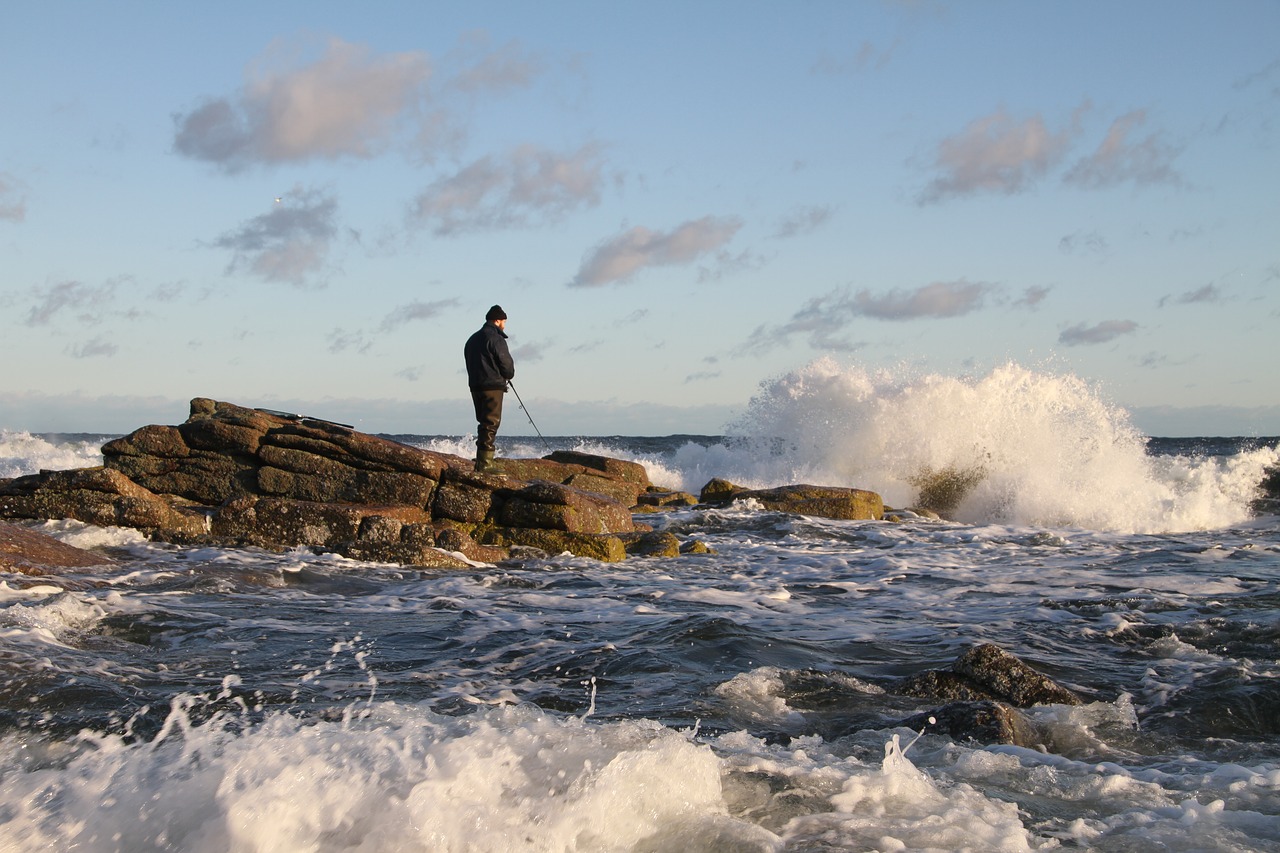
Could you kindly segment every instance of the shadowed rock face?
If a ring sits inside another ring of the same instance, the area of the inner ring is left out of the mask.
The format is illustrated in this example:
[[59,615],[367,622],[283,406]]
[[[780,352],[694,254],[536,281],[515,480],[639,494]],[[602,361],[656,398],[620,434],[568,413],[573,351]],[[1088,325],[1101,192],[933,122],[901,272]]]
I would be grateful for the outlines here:
[[176,542],[259,546],[278,549],[301,546],[332,550],[364,559],[431,565],[469,565],[454,553],[489,562],[519,545],[606,559],[624,559],[624,544],[616,535],[637,530],[629,509],[650,485],[643,465],[586,454],[561,452],[541,460],[500,460],[501,474],[477,474],[471,460],[416,448],[325,421],[258,410],[197,397],[186,422],[178,426],[150,425],[103,445],[103,467],[37,474],[0,483],[0,518],[72,518],[101,526],[132,526],[157,539]]
[[1037,671],[1012,654],[993,644],[979,644],[961,655],[948,670],[929,670],[901,680],[895,690],[906,695],[951,701],[940,707],[904,720],[901,724],[918,730],[944,732],[955,739],[970,739],[985,743],[1006,743],[1032,748],[1043,748],[1047,735],[1017,709],[1040,705],[1081,705],[1084,701],[1078,694]]
[[907,678],[897,686],[897,691],[907,695],[965,702],[989,700],[1007,703],[1018,708],[1044,704],[1081,705],[1084,701],[1079,695],[1035,670],[1015,656],[995,645],[987,643],[973,647],[958,658],[948,670],[929,670]]

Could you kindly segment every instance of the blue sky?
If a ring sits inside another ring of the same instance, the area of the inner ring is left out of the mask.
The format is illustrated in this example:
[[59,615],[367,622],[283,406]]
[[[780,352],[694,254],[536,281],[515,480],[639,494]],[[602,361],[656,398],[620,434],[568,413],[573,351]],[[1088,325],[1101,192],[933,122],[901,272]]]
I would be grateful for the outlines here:
[[[1280,434],[1280,2],[862,2],[430,3],[6,3],[0,40],[0,359],[0,428],[40,431],[125,431],[149,422],[180,423],[194,395],[325,416],[375,432],[466,433],[472,430],[460,348],[493,302],[506,308],[520,394],[547,434],[717,433],[772,378],[826,355],[857,369],[978,377],[1005,363],[1085,378],[1151,434]],[[503,432],[529,432],[513,407]]]

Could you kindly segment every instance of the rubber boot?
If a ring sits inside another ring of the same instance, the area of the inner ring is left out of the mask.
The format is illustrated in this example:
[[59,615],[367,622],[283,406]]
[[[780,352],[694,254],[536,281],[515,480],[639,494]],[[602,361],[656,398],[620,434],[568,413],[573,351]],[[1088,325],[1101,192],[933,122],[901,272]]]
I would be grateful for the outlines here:
[[492,450],[478,450],[475,462],[474,470],[483,473],[495,473],[499,471],[498,467],[495,463],[495,452]]

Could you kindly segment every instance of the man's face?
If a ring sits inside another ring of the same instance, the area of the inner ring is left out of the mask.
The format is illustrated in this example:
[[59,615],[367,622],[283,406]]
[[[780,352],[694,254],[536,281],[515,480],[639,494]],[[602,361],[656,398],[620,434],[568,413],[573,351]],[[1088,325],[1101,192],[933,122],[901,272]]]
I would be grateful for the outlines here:
[[501,330],[505,331],[506,321],[505,317],[504,319],[498,319],[494,321],[494,325]]

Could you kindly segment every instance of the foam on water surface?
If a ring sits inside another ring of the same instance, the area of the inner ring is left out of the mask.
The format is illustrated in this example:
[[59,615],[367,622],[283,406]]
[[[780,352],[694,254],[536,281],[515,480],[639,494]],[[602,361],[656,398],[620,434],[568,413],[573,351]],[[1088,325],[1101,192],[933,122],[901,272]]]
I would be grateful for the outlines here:
[[681,733],[644,721],[592,724],[577,718],[555,718],[528,706],[498,708],[463,717],[442,717],[417,707],[381,702],[355,709],[341,722],[307,722],[278,713],[246,728],[235,714],[224,711],[201,725],[192,721],[193,696],[175,702],[165,729],[150,743],[127,743],[119,738],[87,734],[65,754],[33,757],[28,745],[7,738],[2,745],[7,814],[0,826],[0,840],[7,849],[254,851],[405,850],[442,851],[676,849],[672,830],[755,843],[768,836],[749,823],[728,818],[720,787],[720,764],[710,748]]

